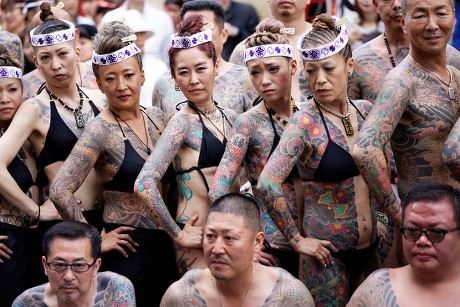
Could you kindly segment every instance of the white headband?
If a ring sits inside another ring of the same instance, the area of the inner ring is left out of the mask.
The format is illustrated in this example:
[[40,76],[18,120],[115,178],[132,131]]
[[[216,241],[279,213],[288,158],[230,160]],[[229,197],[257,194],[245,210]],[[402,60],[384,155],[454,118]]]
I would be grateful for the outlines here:
[[69,29],[62,30],[47,34],[39,34],[35,35],[34,32],[38,27],[35,28],[30,31],[31,44],[36,47],[45,46],[49,46],[65,42],[70,41],[75,39],[75,27],[73,23],[63,20],[60,21],[64,22],[69,25]]
[[268,57],[280,56],[294,58],[293,51],[293,46],[286,44],[268,44],[266,45],[261,45],[245,49],[244,58],[245,62],[248,62],[249,60]]
[[171,35],[171,47],[174,48],[178,48],[182,49],[187,48],[191,48],[204,43],[213,41],[212,40],[212,30],[205,30],[205,31],[194,34],[193,35],[188,37],[186,36],[180,37],[182,36]]
[[343,22],[338,22],[339,20],[337,17],[333,16],[336,23],[337,27],[340,31],[339,35],[331,43],[321,46],[309,49],[302,49],[303,40],[311,31],[311,29],[303,34],[301,36],[298,41],[297,46],[301,56],[304,60],[311,61],[318,61],[327,58],[336,54],[344,48],[347,44],[348,40],[348,36],[346,28]]
[[125,60],[141,52],[141,50],[137,47],[135,43],[131,43],[125,47],[114,52],[100,55],[93,51],[92,59],[92,63],[98,65],[111,65],[116,64]]
[[12,66],[0,66],[0,79],[7,78],[12,78],[21,79],[22,77],[22,69]]

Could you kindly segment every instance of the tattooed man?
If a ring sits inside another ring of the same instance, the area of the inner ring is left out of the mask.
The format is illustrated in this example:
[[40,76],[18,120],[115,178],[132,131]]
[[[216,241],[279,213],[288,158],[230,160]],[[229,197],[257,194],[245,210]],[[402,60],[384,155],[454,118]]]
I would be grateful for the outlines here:
[[385,307],[394,306],[457,306],[460,287],[460,262],[458,256],[460,252],[460,236],[458,232],[460,223],[460,191],[448,185],[436,183],[425,183],[416,187],[408,193],[403,204],[403,226],[401,230],[403,234],[403,250],[410,265],[400,268],[379,270],[370,275],[357,290],[347,306]]
[[[355,60],[355,68],[349,82],[348,92],[351,99],[364,99],[375,103],[376,99],[381,87],[386,74],[406,57],[409,52],[410,43],[408,34],[404,32],[401,26],[402,15],[401,12],[401,0],[373,0],[373,3],[384,25],[384,33],[353,51],[353,56]],[[447,63],[457,68],[460,68],[460,52],[448,44],[446,51],[447,53]]]
[[204,255],[207,267],[203,269],[194,269],[186,273],[181,279],[170,286],[163,297],[161,306],[287,306],[314,306],[313,300],[307,288],[284,269],[265,266],[252,261],[254,252],[262,247],[264,235],[260,230],[260,218],[258,206],[254,201],[249,198],[236,193],[231,193],[218,198],[209,209],[206,223],[204,227],[205,234],[203,243]]
[[[213,23],[212,38],[217,54],[219,64],[218,73],[214,82],[213,99],[219,103],[219,106],[231,109],[239,114],[243,113],[251,108],[257,94],[252,85],[246,67],[239,65],[235,65],[226,61],[222,57],[223,46],[228,36],[228,31],[224,26],[224,10],[220,4],[212,0],[202,0],[198,1],[189,1],[183,5],[180,14],[181,20],[193,15],[201,15],[205,18],[205,22]],[[172,77],[169,71],[160,76],[155,85],[152,98],[152,105],[159,107],[165,114],[167,120],[171,118],[177,111],[176,106],[180,109],[184,106],[186,98]]]
[[43,241],[43,250],[42,263],[49,282],[45,284],[26,290],[11,305],[15,307],[56,306],[123,306],[136,307],[134,289],[132,283],[124,276],[111,272],[98,273],[101,263],[101,238],[97,229],[90,225],[74,221],[65,221],[52,226],[45,234]]
[[398,191],[402,200],[418,182],[437,181],[459,186],[447,167],[442,163],[441,154],[443,144],[458,117],[459,71],[451,66],[446,66],[446,46],[451,36],[454,20],[453,0],[436,1],[432,0],[422,1],[409,0],[400,2],[403,16],[403,30],[408,36],[411,46],[410,54],[394,69],[389,72],[384,80],[375,105],[361,130],[354,146],[353,155],[370,190],[391,219],[397,224],[401,224],[401,208],[391,187],[383,149],[391,141],[398,174]]

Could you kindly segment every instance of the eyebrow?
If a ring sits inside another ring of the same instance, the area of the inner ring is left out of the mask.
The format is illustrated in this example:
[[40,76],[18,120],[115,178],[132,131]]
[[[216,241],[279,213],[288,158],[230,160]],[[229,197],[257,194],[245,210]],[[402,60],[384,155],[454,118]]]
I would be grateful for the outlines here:
[[[196,67],[202,65],[208,64],[205,62],[199,62],[201,63],[197,63],[197,64],[193,66]],[[184,66],[182,67],[178,67],[177,70],[186,69],[188,68]]]

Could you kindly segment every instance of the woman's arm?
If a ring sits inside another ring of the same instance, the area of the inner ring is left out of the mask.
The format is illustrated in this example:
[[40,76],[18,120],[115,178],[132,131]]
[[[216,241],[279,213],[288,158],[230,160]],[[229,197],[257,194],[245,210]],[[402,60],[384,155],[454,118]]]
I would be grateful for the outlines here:
[[0,139],[0,194],[9,202],[14,205],[28,216],[33,223],[38,222],[37,218],[41,221],[59,220],[60,217],[57,211],[51,203],[44,205],[39,209],[39,206],[23,192],[7,169],[8,166],[19,151],[24,143],[32,134],[36,128],[37,122],[46,120],[42,115],[37,101],[32,99],[23,102],[17,111],[8,129]]
[[[282,187],[282,183],[286,180],[297,161],[304,152],[310,150],[311,145],[309,129],[314,123],[313,118],[304,111],[308,108],[304,107],[301,111],[294,114],[282,135],[279,144],[265,166],[259,178],[257,189],[262,197],[268,213],[279,229],[289,241],[296,252],[316,257],[325,266],[329,265],[332,261],[329,249],[337,250],[329,241],[310,238],[303,238],[300,234],[293,216],[295,215],[291,208],[287,202]],[[302,158],[309,158],[305,156]]]
[[175,242],[183,247],[201,247],[202,231],[201,227],[190,227],[197,219],[197,215],[192,218],[186,225],[182,231],[169,212],[167,207],[164,202],[158,189],[157,185],[165,173],[170,164],[183,144],[187,136],[190,118],[185,114],[179,113],[170,120],[166,128],[163,132],[151,155],[144,165],[137,178],[134,188],[135,193],[137,193],[139,197],[147,206],[153,218],[157,221],[158,225],[162,228],[172,237]]
[[97,118],[92,121],[88,125],[69,155],[58,171],[50,187],[49,195],[62,217],[66,220],[74,220],[82,222],[87,222],[82,213],[74,194],[80,187],[92,169],[103,149],[100,144],[105,137],[110,134],[103,126],[101,122],[101,118]]
[[238,117],[234,123],[234,126],[231,132],[231,136],[227,144],[225,152],[215,173],[209,193],[211,203],[221,196],[229,193],[232,186],[235,180],[240,173],[241,166],[249,146],[250,134],[255,129],[254,125],[251,125],[251,117],[245,113]]

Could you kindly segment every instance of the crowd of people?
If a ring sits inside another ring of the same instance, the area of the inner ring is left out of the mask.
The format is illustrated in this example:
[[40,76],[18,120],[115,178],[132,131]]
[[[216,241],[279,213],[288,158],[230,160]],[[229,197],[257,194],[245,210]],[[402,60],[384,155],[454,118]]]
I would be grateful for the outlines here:
[[460,254],[460,53],[454,46],[455,0],[367,0],[343,1],[336,9],[355,9],[357,14],[343,17],[326,11],[309,22],[304,18],[309,0],[267,0],[272,15],[259,19],[248,4],[219,0],[164,1],[164,10],[155,8],[146,0],[64,0],[58,3],[32,0],[1,0],[0,34],[0,306],[357,306],[456,305],[455,294],[459,289]]

